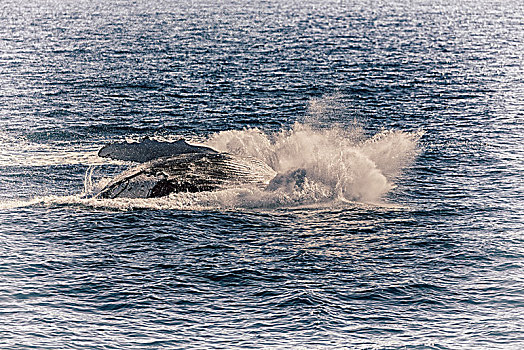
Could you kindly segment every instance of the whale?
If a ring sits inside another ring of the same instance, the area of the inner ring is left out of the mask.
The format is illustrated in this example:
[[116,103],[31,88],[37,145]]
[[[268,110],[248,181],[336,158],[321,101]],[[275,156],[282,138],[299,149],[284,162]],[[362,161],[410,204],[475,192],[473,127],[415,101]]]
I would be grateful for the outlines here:
[[122,142],[109,144],[101,148],[97,154],[101,157],[138,163],[116,176],[100,189],[95,196],[101,199],[130,198],[155,198],[167,196],[173,193],[213,191],[224,189],[251,186],[265,189],[276,175],[275,171],[265,163],[252,157],[241,157],[217,151],[209,147],[190,144],[182,139],[175,142],[166,142],[153,140],[146,138],[139,142]]
[[219,153],[210,147],[188,144],[184,139],[180,139],[174,142],[165,142],[153,140],[147,137],[138,142],[123,142],[111,143],[101,148],[98,152],[99,157],[109,158],[117,160],[140,162],[140,163],[150,161],[159,158],[183,154],[198,153]]

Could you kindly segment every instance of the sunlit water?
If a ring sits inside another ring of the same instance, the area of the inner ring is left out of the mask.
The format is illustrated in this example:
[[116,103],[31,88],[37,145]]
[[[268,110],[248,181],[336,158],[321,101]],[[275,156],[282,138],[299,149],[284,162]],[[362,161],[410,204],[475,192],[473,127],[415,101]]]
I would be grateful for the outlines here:
[[[520,349],[524,347],[524,5],[518,1],[279,1],[230,2],[222,1],[28,1],[8,0],[0,2],[0,347],[4,349],[197,349],[253,348],[276,349],[401,349]],[[181,138],[239,156],[265,162],[282,180],[267,190],[248,186],[204,193],[181,193],[155,199],[98,199],[90,194],[132,164],[97,157],[97,150],[110,141],[138,140],[146,136],[171,142]],[[304,171],[300,187],[289,180],[296,169]]]

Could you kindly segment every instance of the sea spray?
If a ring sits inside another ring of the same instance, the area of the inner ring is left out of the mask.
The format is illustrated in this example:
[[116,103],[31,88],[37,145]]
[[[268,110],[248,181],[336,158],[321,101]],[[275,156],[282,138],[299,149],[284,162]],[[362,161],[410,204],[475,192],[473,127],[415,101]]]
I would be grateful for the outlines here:
[[[220,151],[242,156],[254,157],[266,163],[279,174],[293,174],[294,170],[303,169],[304,179],[300,180],[300,186],[278,188],[279,195],[286,195],[294,199],[298,194],[304,201],[326,201],[340,199],[370,202],[378,201],[395,186],[393,182],[418,154],[418,142],[421,132],[383,131],[367,139],[362,128],[356,127],[345,129],[339,126],[328,128],[316,128],[307,124],[295,123],[291,129],[270,134],[256,128],[251,129],[223,131],[210,136],[206,144]],[[303,198],[304,186],[317,189],[322,193],[310,193],[310,198]]]
[[95,166],[90,165],[86,171],[84,178],[84,190],[82,194],[82,195],[86,195],[93,192],[94,188],[93,179],[93,174],[95,167]]

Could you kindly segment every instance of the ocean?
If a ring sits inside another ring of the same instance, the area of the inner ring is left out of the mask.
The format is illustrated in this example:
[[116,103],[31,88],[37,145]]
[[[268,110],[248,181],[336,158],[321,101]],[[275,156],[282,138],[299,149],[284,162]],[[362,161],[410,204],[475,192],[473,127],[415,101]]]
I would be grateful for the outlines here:
[[[0,349],[523,349],[524,337],[524,3],[517,0],[456,1],[452,0],[289,0],[226,1],[222,0],[1,0],[0,15]],[[211,191],[174,193],[160,198],[99,198],[96,191],[135,163],[99,157],[97,151],[110,142],[138,142],[146,138],[164,142],[185,141],[267,165],[279,179],[265,188],[241,185]]]

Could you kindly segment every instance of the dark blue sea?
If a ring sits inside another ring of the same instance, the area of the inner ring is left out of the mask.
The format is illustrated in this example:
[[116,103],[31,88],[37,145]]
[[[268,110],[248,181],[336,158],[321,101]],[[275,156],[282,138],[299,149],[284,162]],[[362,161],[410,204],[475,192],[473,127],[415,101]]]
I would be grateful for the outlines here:
[[[1,0],[0,9],[0,349],[524,349],[524,3],[519,0],[458,1],[454,0],[289,0],[33,0]],[[111,142],[138,142],[146,137],[162,142],[185,141],[264,163],[283,179],[278,187],[269,189],[244,185],[211,191],[173,193],[165,197],[103,199],[92,194],[135,163],[98,157],[98,149]],[[298,168],[304,174],[299,183],[287,180]]]

